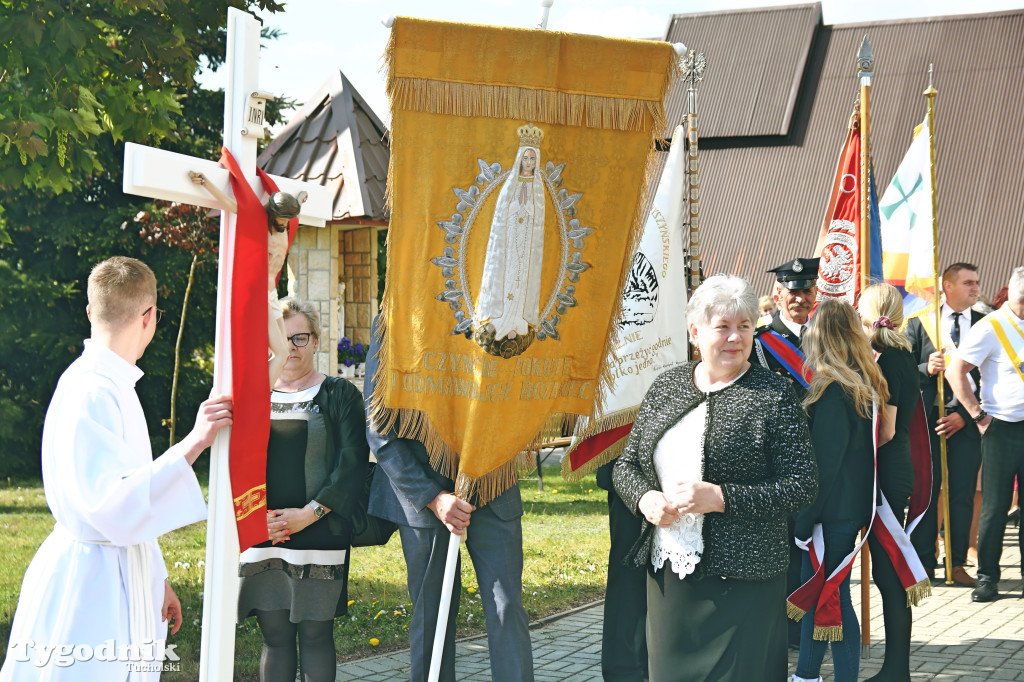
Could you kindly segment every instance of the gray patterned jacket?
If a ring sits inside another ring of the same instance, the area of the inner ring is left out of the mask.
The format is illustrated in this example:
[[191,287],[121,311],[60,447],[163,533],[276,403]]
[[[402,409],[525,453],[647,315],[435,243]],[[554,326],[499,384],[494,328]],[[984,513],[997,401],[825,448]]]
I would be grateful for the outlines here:
[[[817,493],[817,472],[806,416],[787,381],[755,364],[731,386],[707,395],[698,390],[693,381],[694,362],[671,369],[658,377],[644,398],[625,449],[613,469],[614,488],[629,509],[639,516],[638,503],[644,492],[662,489],[653,460],[655,448],[664,433],[704,400],[709,401],[704,440],[703,480],[720,485],[725,499],[725,512],[705,514],[703,525],[704,552],[697,568],[698,575],[716,575],[753,580],[766,580],[785,572],[788,562],[787,516],[812,503]],[[654,527],[644,518],[641,533],[626,562],[645,568],[650,561]]]

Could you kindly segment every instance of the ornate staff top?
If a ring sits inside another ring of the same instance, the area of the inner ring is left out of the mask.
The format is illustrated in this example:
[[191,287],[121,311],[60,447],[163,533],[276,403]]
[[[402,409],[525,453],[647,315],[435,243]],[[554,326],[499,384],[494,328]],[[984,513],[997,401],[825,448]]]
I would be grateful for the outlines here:
[[857,55],[857,62],[858,72],[861,78],[869,78],[873,76],[873,57],[870,44],[867,35],[865,35]]
[[928,87],[923,94],[927,97],[932,98],[936,95],[938,91],[934,88],[933,83],[933,65],[930,62],[928,72]]
[[706,59],[704,53],[697,53],[693,50],[689,50],[688,55],[680,60],[680,66],[683,75],[681,79],[692,87],[702,80],[703,72],[706,65]]

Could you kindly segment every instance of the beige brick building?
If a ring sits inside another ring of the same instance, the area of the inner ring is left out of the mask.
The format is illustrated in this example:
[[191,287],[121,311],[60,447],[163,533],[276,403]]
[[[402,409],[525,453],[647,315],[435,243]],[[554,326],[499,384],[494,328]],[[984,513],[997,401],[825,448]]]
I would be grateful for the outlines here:
[[378,305],[378,233],[388,227],[383,208],[389,155],[387,129],[339,70],[326,81],[259,157],[258,164],[269,173],[315,182],[330,188],[333,196],[333,216],[324,228],[301,226],[288,254],[288,293],[319,305],[323,328],[317,369],[328,374],[337,374],[337,344],[343,336],[365,345],[369,341],[370,325]]

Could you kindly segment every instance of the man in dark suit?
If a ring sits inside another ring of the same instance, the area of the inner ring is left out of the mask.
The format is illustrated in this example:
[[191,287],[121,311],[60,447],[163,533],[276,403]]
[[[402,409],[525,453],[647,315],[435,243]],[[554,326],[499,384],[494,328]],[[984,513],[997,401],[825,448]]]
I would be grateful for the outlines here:
[[[430,467],[428,452],[420,441],[398,437],[394,428],[385,432],[368,420],[367,439],[378,465],[371,489],[368,513],[398,524],[407,569],[408,587],[414,613],[409,626],[412,682],[426,681],[428,677],[450,534],[463,535],[477,574],[488,639],[492,680],[511,682],[530,682],[534,679],[529,619],[522,603],[522,503],[518,486],[513,486],[486,505],[478,507],[453,495],[454,483]],[[440,670],[440,680],[455,682],[455,621],[459,609],[460,581],[457,567]],[[371,342],[366,364],[367,413],[377,377],[379,343]]]
[[[775,273],[776,281],[773,297],[778,309],[767,326],[758,328],[755,334],[755,342],[749,359],[751,363],[756,363],[787,378],[793,385],[800,400],[806,393],[806,389],[797,375],[799,368],[787,358],[786,351],[795,350],[798,357],[798,363],[802,363],[801,338],[806,327],[817,295],[818,258],[798,258],[767,271]],[[773,332],[777,335],[775,339],[766,338]]]
[[[950,577],[955,584],[973,587],[976,581],[965,569],[978,472],[981,460],[981,443],[978,429],[948,384],[944,382],[945,417],[938,419],[938,378],[946,369],[947,353],[953,354],[970,328],[984,316],[970,309],[979,296],[978,267],[967,263],[955,263],[945,270],[942,277],[942,287],[945,300],[941,309],[941,330],[935,331],[934,307],[910,319],[905,330],[919,367],[922,394],[932,435],[933,483],[931,503],[926,513],[911,535],[912,542],[929,576],[933,577],[937,563],[935,548],[938,524],[937,501],[941,487],[941,462],[939,436],[945,436],[946,442],[949,493],[949,528],[952,571]],[[975,369],[972,390],[977,394],[980,377]],[[946,351],[936,350],[936,343]]]
[[[767,271],[775,273],[776,281],[772,297],[778,307],[769,325],[757,328],[749,361],[779,374],[791,382],[800,400],[806,395],[805,381],[799,376],[804,354],[800,350],[802,334],[807,325],[817,294],[816,282],[818,274],[819,258],[797,258]],[[792,593],[802,585],[801,574],[802,551],[795,543],[793,537],[793,518],[789,519],[790,560],[787,572],[787,595]],[[799,622],[788,620],[788,642],[791,647],[799,647],[801,626]]]

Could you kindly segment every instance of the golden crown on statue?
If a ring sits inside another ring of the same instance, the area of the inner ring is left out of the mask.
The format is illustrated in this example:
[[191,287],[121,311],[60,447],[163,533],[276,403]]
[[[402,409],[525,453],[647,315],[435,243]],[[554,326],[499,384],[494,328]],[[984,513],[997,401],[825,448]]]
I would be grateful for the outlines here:
[[527,146],[538,147],[544,136],[544,132],[538,127],[529,123],[521,126],[517,129],[517,133],[520,139],[520,147]]

